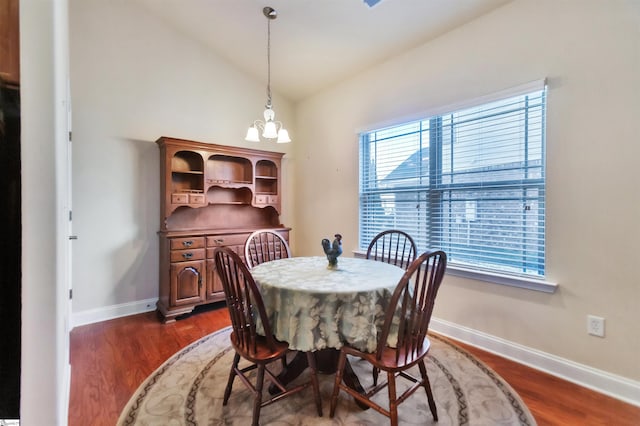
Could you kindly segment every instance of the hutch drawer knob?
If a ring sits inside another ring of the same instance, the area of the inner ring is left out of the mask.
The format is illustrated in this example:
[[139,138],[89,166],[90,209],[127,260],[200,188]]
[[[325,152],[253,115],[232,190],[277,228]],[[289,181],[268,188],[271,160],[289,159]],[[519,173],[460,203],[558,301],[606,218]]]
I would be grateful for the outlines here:
[[182,254],[183,258],[188,259],[192,258],[193,257],[193,253],[189,252]]
[[191,240],[187,240],[189,241],[183,241],[182,243],[184,247],[191,247],[193,245],[193,241]]

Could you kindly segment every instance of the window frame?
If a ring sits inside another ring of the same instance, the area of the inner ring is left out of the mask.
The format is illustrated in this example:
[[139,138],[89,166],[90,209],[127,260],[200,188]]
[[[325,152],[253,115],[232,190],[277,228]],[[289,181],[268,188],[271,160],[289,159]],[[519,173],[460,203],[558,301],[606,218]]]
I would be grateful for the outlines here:
[[[491,95],[445,108],[441,108],[439,112],[423,115],[424,118],[408,120],[395,124],[374,127],[370,130],[359,131],[359,233],[359,248],[355,255],[361,255],[366,250],[369,238],[363,237],[367,223],[364,216],[369,216],[363,208],[373,206],[365,203],[364,198],[369,198],[386,193],[398,194],[407,188],[398,190],[394,188],[383,190],[378,188],[368,191],[364,189],[369,180],[364,179],[364,173],[378,170],[377,168],[370,170],[368,164],[372,163],[368,151],[370,143],[369,135],[389,128],[418,123],[420,140],[416,154],[424,149],[422,141],[423,123],[428,122],[429,142],[429,158],[428,185],[418,184],[414,189],[408,188],[409,192],[414,192],[419,204],[421,193],[429,194],[426,201],[430,205],[425,222],[426,241],[430,241],[434,229],[439,230],[446,229],[449,233],[452,227],[433,225],[433,216],[442,219],[441,213],[432,211],[434,207],[442,209],[444,192],[455,192],[456,183],[442,183],[444,172],[442,168],[443,146],[442,123],[443,117],[450,116],[461,110],[505,99],[542,91],[542,135],[540,168],[542,175],[536,179],[527,179],[524,184],[522,179],[515,179],[512,187],[524,192],[530,185],[543,193],[536,196],[546,205],[545,150],[544,134],[546,127],[546,85],[544,79]],[[548,271],[544,269],[547,246],[545,225],[543,212],[542,236],[543,242],[542,274],[537,275],[523,271],[513,273],[499,268],[486,268],[453,261],[448,264],[448,274],[461,277],[551,293],[556,290],[558,284],[548,280]],[[522,171],[528,170],[529,165],[525,160],[523,165],[517,168]],[[418,182],[425,176],[418,173],[414,176]],[[508,179],[500,185],[509,184]],[[528,105],[524,110],[529,112]],[[377,217],[374,212],[373,221]],[[450,239],[447,244],[453,244]],[[545,213],[547,207],[543,205]]]

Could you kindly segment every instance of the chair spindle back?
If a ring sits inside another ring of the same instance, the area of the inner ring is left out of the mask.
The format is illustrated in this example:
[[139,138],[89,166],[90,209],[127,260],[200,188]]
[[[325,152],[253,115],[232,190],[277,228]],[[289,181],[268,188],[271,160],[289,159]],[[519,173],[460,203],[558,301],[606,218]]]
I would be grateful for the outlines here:
[[399,267],[406,270],[414,260],[417,254],[416,244],[410,235],[403,231],[397,230],[386,230],[376,235],[369,245],[367,251],[367,259],[385,262]]
[[290,249],[288,243],[280,234],[275,231],[265,229],[256,231],[250,235],[245,243],[245,260],[249,268],[251,268],[262,263],[274,260],[291,257]]

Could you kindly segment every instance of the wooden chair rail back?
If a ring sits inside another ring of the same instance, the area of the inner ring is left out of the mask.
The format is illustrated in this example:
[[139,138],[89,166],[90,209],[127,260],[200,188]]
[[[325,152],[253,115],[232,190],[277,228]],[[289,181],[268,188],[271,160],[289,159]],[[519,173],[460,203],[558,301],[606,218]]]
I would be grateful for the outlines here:
[[382,232],[375,236],[368,246],[366,258],[374,260],[385,262],[399,267],[403,269],[407,269],[409,265],[413,262],[417,254],[417,250],[416,245],[413,239],[408,233],[399,230],[391,229]]
[[290,249],[286,240],[278,232],[267,229],[262,229],[254,232],[248,237],[245,243],[245,260],[249,269],[262,263],[274,260],[291,257]]

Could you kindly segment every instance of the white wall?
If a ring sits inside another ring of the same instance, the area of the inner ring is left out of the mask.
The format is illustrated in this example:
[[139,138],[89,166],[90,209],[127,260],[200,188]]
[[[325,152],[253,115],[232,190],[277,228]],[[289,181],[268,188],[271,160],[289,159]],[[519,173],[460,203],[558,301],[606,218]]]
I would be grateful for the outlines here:
[[[447,276],[436,304],[435,316],[441,320],[636,381],[640,380],[640,335],[639,331],[640,276],[637,267],[640,250],[640,178],[636,166],[640,153],[640,130],[637,124],[640,113],[640,2],[631,0],[589,1],[517,0],[475,21],[302,102],[296,109],[299,138],[295,151],[296,173],[295,243],[301,255],[318,254],[320,239],[341,232],[346,251],[356,248],[358,235],[358,143],[356,130],[418,116],[422,112],[546,77],[548,81],[547,174],[547,276],[561,285],[554,295]],[[586,335],[586,314],[606,317],[606,335],[604,339]]]
[[68,297],[67,206],[68,185],[67,178],[67,85],[68,81],[66,0],[56,2],[20,0],[21,91],[22,247],[22,267],[21,392],[20,425],[66,425],[69,381]]
[[[93,0],[71,0],[70,5],[71,77],[73,108],[73,166],[74,228],[78,238],[74,246],[74,316],[98,311],[93,317],[104,319],[105,309],[117,314],[113,306],[158,299],[158,281],[159,179],[159,150],[155,142],[162,135],[226,145],[242,146],[286,153],[292,145],[269,143],[254,144],[244,141],[246,130],[255,119],[261,118],[265,97],[265,85],[241,73],[208,51],[130,2]],[[274,107],[280,119],[290,127],[292,139],[296,136],[290,103],[274,94]],[[287,186],[283,189],[284,211],[291,210],[290,190]],[[283,161],[283,173],[287,182],[289,162],[286,154]],[[289,223],[285,213],[280,218],[285,225]]]

